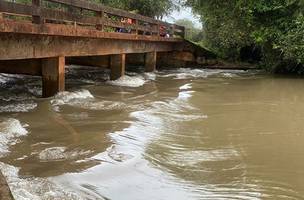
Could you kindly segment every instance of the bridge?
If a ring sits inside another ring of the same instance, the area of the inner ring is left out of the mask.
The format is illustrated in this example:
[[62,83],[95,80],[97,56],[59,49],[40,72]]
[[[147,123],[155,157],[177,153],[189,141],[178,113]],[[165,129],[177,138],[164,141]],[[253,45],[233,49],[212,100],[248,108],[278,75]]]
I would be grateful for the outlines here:
[[42,77],[43,97],[50,97],[65,89],[65,64],[79,64],[110,68],[112,81],[124,75],[126,63],[141,63],[147,72],[155,71],[156,66],[167,65],[178,65],[182,66],[199,64],[203,65],[212,64],[215,58],[213,54],[185,40],[185,28],[183,27],[129,12],[82,0],[30,0],[26,3],[21,4],[11,0],[0,0],[0,73],[24,74]]

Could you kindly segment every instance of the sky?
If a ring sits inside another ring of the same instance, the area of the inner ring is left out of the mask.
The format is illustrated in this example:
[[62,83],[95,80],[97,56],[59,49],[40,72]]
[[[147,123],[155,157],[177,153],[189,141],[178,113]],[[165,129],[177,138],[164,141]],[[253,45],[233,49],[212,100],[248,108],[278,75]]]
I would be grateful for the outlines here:
[[168,16],[164,17],[164,20],[171,23],[175,23],[173,22],[179,19],[185,19],[185,18],[190,20],[193,21],[196,26],[196,27],[201,28],[202,26],[198,16],[194,15],[192,12],[191,8],[181,8],[181,10],[179,11],[174,11]]

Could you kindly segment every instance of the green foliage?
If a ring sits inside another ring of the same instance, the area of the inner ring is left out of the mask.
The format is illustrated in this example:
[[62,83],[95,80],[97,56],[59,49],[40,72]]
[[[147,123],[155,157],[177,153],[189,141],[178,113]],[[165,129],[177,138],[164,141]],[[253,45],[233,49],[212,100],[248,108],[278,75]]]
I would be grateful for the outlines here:
[[[110,6],[110,7],[122,9],[130,11],[147,16],[152,17],[162,18],[165,15],[169,13],[174,9],[177,9],[178,7],[175,2],[175,0],[123,0],[89,0],[96,3],[102,3],[103,5]],[[58,4],[45,1],[42,2],[48,7],[54,8],[61,7]],[[14,2],[30,4],[32,0],[15,0],[16,1]],[[14,1],[14,0],[8,0],[10,1]]]
[[184,26],[186,29],[185,37],[186,39],[191,41],[197,43],[203,40],[203,33],[201,29],[195,27],[194,23],[188,19],[180,19],[175,21],[175,24],[182,26]]
[[160,18],[169,13],[172,9],[177,8],[177,7],[173,0],[152,0],[154,1],[148,0],[91,0],[93,1],[104,4],[105,5],[130,11],[136,12],[136,13],[151,17],[155,17]]
[[227,1],[213,0],[187,0],[186,4],[192,6],[194,11],[200,15],[204,26],[204,30],[206,38],[206,44],[224,58],[238,59],[241,48],[248,46],[257,46],[261,47],[263,55],[263,64],[270,69],[277,66],[288,63],[304,63],[304,19],[303,15],[304,5],[303,0],[231,0]]

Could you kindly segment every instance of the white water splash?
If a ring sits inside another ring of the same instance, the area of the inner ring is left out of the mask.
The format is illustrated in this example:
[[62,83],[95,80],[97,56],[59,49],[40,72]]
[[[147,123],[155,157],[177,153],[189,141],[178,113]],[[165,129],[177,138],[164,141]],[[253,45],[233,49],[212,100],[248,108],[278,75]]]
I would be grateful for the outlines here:
[[4,156],[5,154],[9,152],[8,147],[9,149],[9,146],[17,143],[18,141],[18,137],[27,135],[28,133],[28,131],[26,129],[27,125],[22,125],[20,121],[16,119],[11,118],[7,120],[6,121],[0,122],[0,157]]
[[136,76],[130,76],[126,75],[114,81],[107,81],[107,84],[114,85],[114,86],[131,87],[140,87],[144,85],[147,81],[144,77],[138,75]]
[[30,102],[17,102],[0,106],[0,112],[9,112],[7,113],[16,112],[28,112],[36,108],[37,107],[37,103],[33,101],[28,101]]
[[69,92],[67,91],[58,93],[51,102],[52,105],[62,105],[67,104],[71,102],[76,99],[92,99],[94,98],[92,94],[87,90],[78,90],[80,91]]
[[40,152],[38,156],[41,161],[55,161],[67,159],[72,159],[76,158],[81,155],[86,155],[90,153],[92,151],[68,151],[66,147],[50,147],[52,148],[47,148]]
[[60,110],[59,106],[66,105],[68,105],[79,108],[91,110],[110,110],[121,109],[125,107],[125,104],[121,102],[110,101],[100,100],[96,99],[88,90],[82,90],[71,92],[62,92],[57,94],[51,102],[51,103],[54,107],[55,110],[58,111]]
[[217,76],[229,78],[236,77],[238,77],[237,73],[238,74],[246,72],[242,70],[221,70],[201,69],[197,69],[185,68],[181,68],[179,69],[166,71],[166,73],[165,74],[159,73],[159,76],[162,77],[172,77],[175,79],[181,79],[200,78],[207,78],[213,76]]
[[82,200],[85,198],[81,198],[76,194],[72,192],[66,191],[62,188],[53,183],[50,179],[36,178],[20,178],[18,174],[20,169],[3,163],[0,163],[0,169],[5,177],[13,195],[15,200]]
[[189,84],[186,84],[180,87],[179,89],[182,90],[187,90],[192,88],[192,84],[191,83],[187,83]]

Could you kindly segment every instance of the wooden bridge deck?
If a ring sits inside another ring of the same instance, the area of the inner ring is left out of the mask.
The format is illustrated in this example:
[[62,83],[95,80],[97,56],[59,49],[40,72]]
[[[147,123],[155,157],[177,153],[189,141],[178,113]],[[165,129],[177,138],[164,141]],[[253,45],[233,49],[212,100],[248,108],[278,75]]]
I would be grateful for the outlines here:
[[[198,60],[205,61],[206,59],[201,56],[199,58],[197,52],[183,52],[183,49],[189,44],[184,41],[185,31],[184,27],[168,23],[125,11],[108,7],[85,0],[29,0],[22,4],[12,0],[0,0],[0,73],[12,73],[42,76],[43,90],[43,96],[46,97],[52,96],[65,88],[65,65],[67,60],[76,60],[69,58],[82,57],[81,63],[92,63],[96,66],[103,66],[105,65],[111,69],[111,79],[117,79],[124,75],[126,59],[130,54],[144,54],[144,64],[146,71],[151,71],[155,70],[158,57],[164,52],[166,56],[164,60],[166,61],[173,57],[194,61]],[[175,52],[172,56],[169,52]]]

